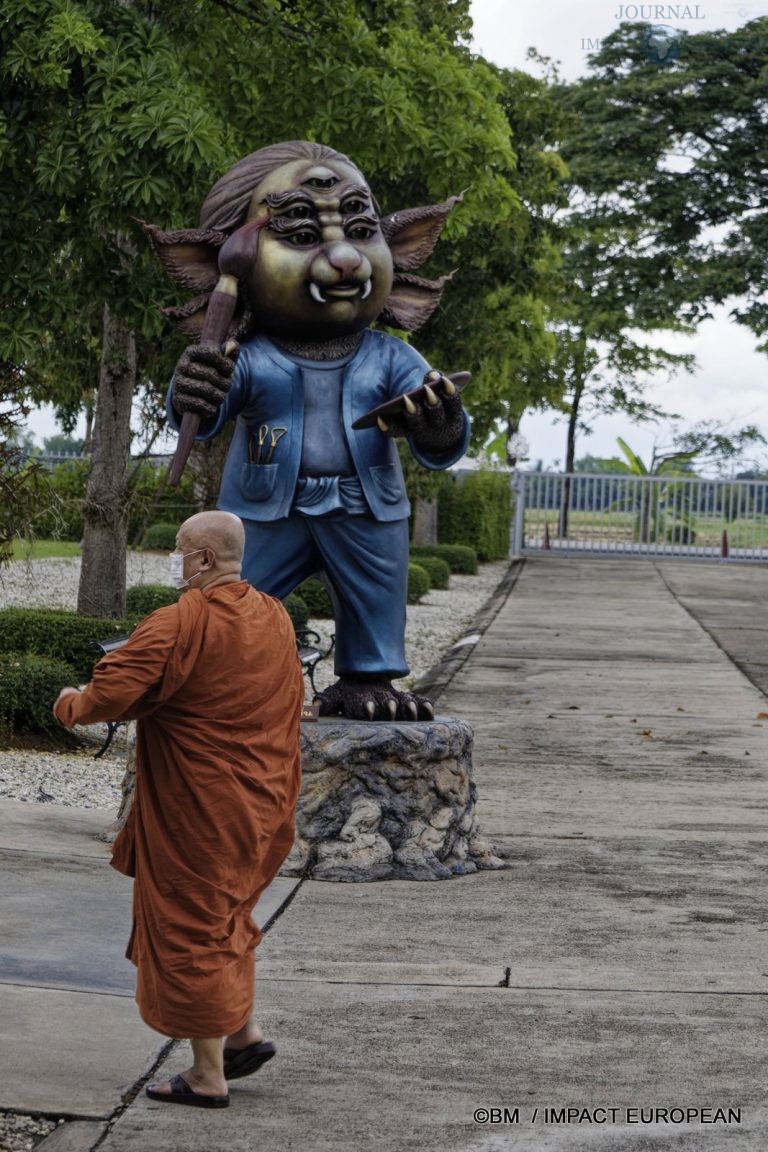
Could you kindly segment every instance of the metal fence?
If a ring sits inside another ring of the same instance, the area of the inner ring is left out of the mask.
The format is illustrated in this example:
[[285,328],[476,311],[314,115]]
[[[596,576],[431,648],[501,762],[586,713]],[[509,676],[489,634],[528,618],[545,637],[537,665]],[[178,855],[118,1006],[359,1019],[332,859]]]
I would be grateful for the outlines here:
[[697,559],[721,558],[742,561],[768,561],[768,481],[707,479],[701,477],[643,476],[574,473],[516,472],[513,479],[516,495],[511,537],[512,555],[548,551],[564,554],[600,554]]

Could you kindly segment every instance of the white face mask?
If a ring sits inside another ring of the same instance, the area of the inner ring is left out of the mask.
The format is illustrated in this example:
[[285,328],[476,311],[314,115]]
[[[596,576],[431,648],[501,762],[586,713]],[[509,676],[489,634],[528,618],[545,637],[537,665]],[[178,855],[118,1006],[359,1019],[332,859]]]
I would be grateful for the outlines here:
[[200,572],[196,573],[188,580],[184,578],[183,571],[184,559],[189,556],[204,550],[198,549],[188,553],[174,552],[169,555],[170,578],[172,586],[179,590],[189,585],[190,580],[201,574]]

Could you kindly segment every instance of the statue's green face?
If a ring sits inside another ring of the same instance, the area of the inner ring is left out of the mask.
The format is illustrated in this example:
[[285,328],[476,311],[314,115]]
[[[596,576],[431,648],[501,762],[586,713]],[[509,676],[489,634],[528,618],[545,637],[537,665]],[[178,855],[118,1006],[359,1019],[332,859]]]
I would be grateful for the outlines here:
[[259,330],[317,339],[356,332],[368,326],[381,313],[392,286],[393,269],[391,253],[381,231],[371,195],[363,177],[352,165],[337,161],[320,163],[302,159],[285,165],[268,176],[253,193],[248,218],[256,218],[268,207],[272,218],[260,235],[257,259],[248,282],[250,301]]

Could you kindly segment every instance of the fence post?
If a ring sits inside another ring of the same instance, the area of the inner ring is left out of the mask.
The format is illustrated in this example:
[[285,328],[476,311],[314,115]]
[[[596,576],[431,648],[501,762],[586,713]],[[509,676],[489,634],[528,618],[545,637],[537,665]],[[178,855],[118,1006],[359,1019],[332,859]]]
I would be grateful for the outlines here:
[[514,494],[514,513],[510,543],[510,556],[515,557],[522,555],[525,502],[525,476],[516,469],[512,474],[511,481]]

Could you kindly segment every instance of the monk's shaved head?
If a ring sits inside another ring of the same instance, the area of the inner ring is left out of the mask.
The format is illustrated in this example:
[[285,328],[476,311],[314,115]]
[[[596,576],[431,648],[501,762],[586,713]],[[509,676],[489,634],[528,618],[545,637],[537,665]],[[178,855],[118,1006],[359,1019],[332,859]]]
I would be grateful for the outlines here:
[[244,527],[240,519],[232,513],[220,511],[205,511],[188,518],[180,527],[177,538],[178,544],[186,552],[195,549],[211,549],[215,554],[218,566],[240,565],[242,561],[245,539]]

